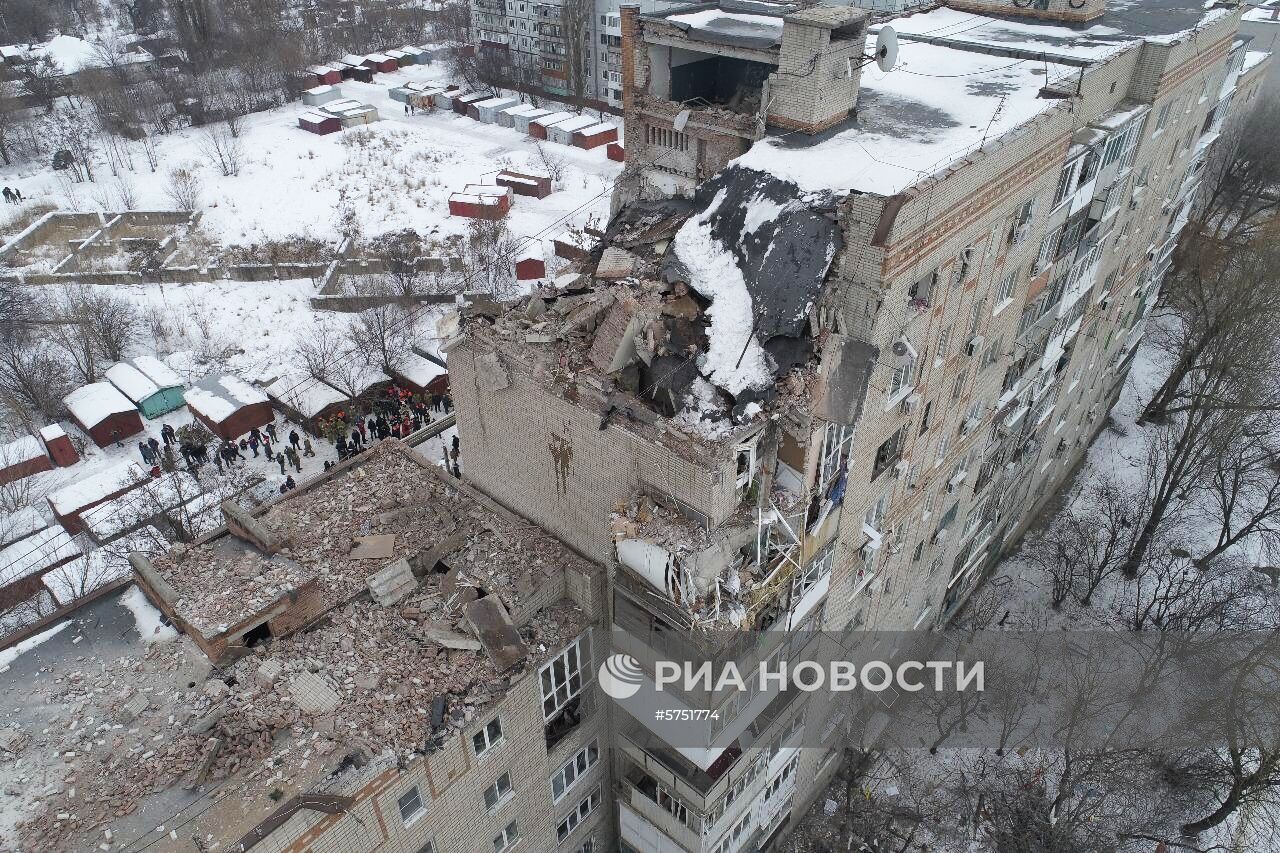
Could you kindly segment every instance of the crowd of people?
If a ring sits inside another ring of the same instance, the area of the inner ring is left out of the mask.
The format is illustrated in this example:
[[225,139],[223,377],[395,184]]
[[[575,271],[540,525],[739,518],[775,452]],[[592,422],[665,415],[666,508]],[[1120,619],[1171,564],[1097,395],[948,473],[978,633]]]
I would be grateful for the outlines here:
[[[261,428],[255,427],[237,440],[223,440],[210,443],[182,439],[171,425],[162,425],[159,439],[151,435],[137,443],[143,461],[157,478],[163,470],[175,470],[175,453],[182,457],[188,470],[194,473],[203,465],[212,462],[219,473],[257,458],[278,465],[282,480],[278,488],[282,494],[297,487],[293,474],[303,474],[307,459],[319,459],[310,435],[293,428],[284,436],[274,421]],[[435,417],[452,411],[452,402],[447,394],[417,394],[393,384],[380,399],[359,411],[341,412],[333,418],[320,422],[324,433],[332,439],[338,461],[323,460],[322,470],[327,472],[337,464],[358,454],[380,440],[393,437],[404,438],[432,423]],[[454,477],[460,477],[458,439],[455,435],[444,453],[444,466]]]

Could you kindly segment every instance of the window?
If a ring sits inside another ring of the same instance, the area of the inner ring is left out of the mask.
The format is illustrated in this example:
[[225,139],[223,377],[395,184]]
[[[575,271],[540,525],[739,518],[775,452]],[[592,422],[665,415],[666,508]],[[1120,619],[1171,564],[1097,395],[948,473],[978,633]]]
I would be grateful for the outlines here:
[[834,560],[834,542],[821,549],[804,569],[792,577],[792,599],[793,603],[806,593],[824,577],[830,574]]
[[1031,222],[1034,216],[1035,198],[1028,200],[1019,208],[1012,221],[1007,240],[1010,245],[1016,245],[1024,241],[1029,234]]
[[1055,208],[1065,201],[1074,187],[1074,183],[1079,160],[1077,160],[1065,165],[1061,173],[1052,204]]
[[599,756],[597,741],[593,740],[557,770],[551,779],[554,802],[558,803],[582,776],[590,770],[598,760]]
[[830,422],[825,427],[819,485],[820,489],[825,489],[840,473],[848,459],[855,430],[852,426],[842,426]]
[[979,333],[985,308],[986,298],[983,297],[975,301],[971,309],[969,328],[969,333],[970,339]]
[[908,355],[898,366],[893,369],[888,388],[888,395],[891,400],[901,393],[911,388],[911,381],[916,361],[914,356]]
[[961,251],[955,260],[955,264],[952,283],[954,287],[967,280],[974,271],[972,264],[975,248],[971,246]]
[[933,292],[936,286],[938,278],[938,270],[934,268],[912,284],[908,291],[909,298],[921,307],[929,307]]
[[935,467],[942,462],[945,458],[949,449],[951,438],[950,433],[944,433],[939,443],[937,450],[935,462]]
[[752,823],[753,815],[752,811],[748,811],[721,840],[711,853],[729,853],[737,848],[744,838],[749,835]]
[[517,824],[514,820],[497,836],[493,840],[493,846],[495,853],[503,853],[513,848],[519,839],[519,832]]
[[957,399],[962,396],[967,378],[967,370],[962,370],[956,377],[953,384],[952,393],[952,398]]
[[496,717],[482,729],[473,735],[473,748],[477,757],[481,756],[487,751],[502,740],[502,731],[500,719]]
[[935,362],[940,362],[946,358],[952,330],[950,325],[941,332],[938,341]]
[[598,807],[600,800],[600,789],[598,786],[594,791],[581,801],[575,810],[570,812],[557,826],[558,841],[562,842]]
[[412,824],[427,812],[423,804],[418,786],[414,786],[398,798],[397,803],[402,822],[406,826]]
[[871,478],[873,482],[884,470],[895,462],[900,457],[906,426],[900,428],[881,444],[876,452]]
[[1019,271],[1015,268],[1006,275],[999,284],[996,296],[996,304],[993,314],[997,313],[1012,299]]
[[594,836],[586,838],[583,843],[579,845],[575,848],[574,853],[596,853],[596,847],[594,841]]
[[930,426],[930,418],[933,401],[931,400],[926,402],[922,415],[919,431],[918,435],[924,435],[928,430]]
[[678,151],[688,151],[688,138],[686,134],[670,128],[664,128],[646,124],[646,138],[647,144],[657,147]]
[[981,369],[985,369],[999,360],[1003,346],[1003,342],[1002,337],[996,337],[987,348],[984,354],[981,364]]
[[552,661],[542,667],[540,674],[544,719],[549,720],[556,716],[567,704],[581,692],[583,679],[582,672],[590,669],[589,650],[584,641],[585,636],[578,639]]
[[484,791],[484,800],[486,808],[491,812],[497,809],[499,805],[504,803],[512,796],[512,788],[509,773],[505,771],[497,780]]
[[1156,132],[1164,129],[1167,124],[1173,103],[1167,103],[1161,107],[1157,115],[1156,128]]
[[864,522],[865,526],[877,531],[881,531],[889,505],[889,495],[887,493],[882,495],[873,503],[864,516]]

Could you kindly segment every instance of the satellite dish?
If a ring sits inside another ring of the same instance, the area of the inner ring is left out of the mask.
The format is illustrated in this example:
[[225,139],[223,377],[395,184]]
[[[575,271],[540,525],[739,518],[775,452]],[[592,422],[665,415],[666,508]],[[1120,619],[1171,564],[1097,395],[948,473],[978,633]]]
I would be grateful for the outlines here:
[[891,26],[885,25],[880,28],[877,39],[875,51],[876,62],[881,72],[889,72],[896,64],[898,53],[898,41],[895,30]]
[[892,351],[895,356],[899,358],[902,358],[908,355],[908,349],[905,341],[898,339],[892,346]]
[[677,132],[683,131],[691,115],[691,109],[682,109],[677,115],[673,121],[673,129]]

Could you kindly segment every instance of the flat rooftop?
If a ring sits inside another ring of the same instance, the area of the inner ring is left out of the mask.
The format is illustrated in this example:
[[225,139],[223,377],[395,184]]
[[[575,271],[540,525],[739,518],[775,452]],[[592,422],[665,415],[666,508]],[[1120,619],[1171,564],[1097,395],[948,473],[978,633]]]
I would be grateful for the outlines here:
[[[1040,95],[1043,89],[1068,86],[1082,71],[1142,41],[1173,42],[1229,13],[1183,0],[1112,0],[1104,17],[1086,24],[1072,25],[981,15],[941,7],[888,20],[900,37],[898,65],[886,74],[871,64],[862,69],[857,117],[820,135],[770,133],[734,162],[795,183],[804,191],[852,192],[894,195],[953,164],[972,151],[1063,103]],[[873,26],[866,50],[873,52],[877,27]]]
[[[118,625],[123,610],[104,600],[81,611],[89,615],[107,607],[102,632],[71,644],[84,631],[74,623],[52,641],[20,657],[0,679],[5,695],[35,697],[43,718],[20,708],[7,717],[27,738],[23,759],[57,760],[56,772],[38,776],[75,782],[32,788],[23,809],[19,849],[91,849],[103,840],[102,829],[111,826],[118,844],[140,837],[158,850],[188,850],[193,835],[233,840],[246,833],[295,793],[337,785],[355,753],[363,761],[410,760],[502,698],[515,678],[549,659],[589,626],[589,616],[564,597],[531,612],[515,627],[528,653],[523,665],[499,667],[467,626],[463,608],[479,596],[496,598],[513,614],[530,592],[558,582],[566,565],[586,562],[547,534],[442,478],[404,446],[388,440],[309,488],[300,488],[260,514],[292,536],[286,558],[336,602],[320,621],[305,630],[259,643],[248,656],[216,669],[188,636],[152,646],[118,641],[132,637]],[[225,618],[234,592],[250,600],[262,590],[229,568],[247,568],[245,546],[225,532],[188,551],[178,567],[162,556],[167,578],[194,596],[188,612],[205,619]],[[386,608],[360,592],[369,573],[385,565],[386,560],[354,560],[349,553],[354,536],[393,535],[395,556],[413,555],[453,537],[458,547],[442,547],[450,572],[427,574],[405,598]],[[180,808],[186,811],[178,841],[158,832]],[[124,706],[141,695],[146,704],[134,717]],[[222,741],[202,773],[210,737]],[[140,609],[160,617],[137,588]],[[217,602],[200,611],[196,591]],[[144,619],[139,630],[145,639],[155,628]],[[276,578],[281,588],[297,580]]]
[[[857,117],[815,137],[792,133],[770,134],[733,163],[791,181],[806,191],[861,192],[890,196],[941,170],[965,154],[1059,105],[1061,101],[1039,97],[1042,88],[1053,80],[1077,71],[1060,63],[1013,60],[956,47],[902,39],[897,67],[885,74],[871,64],[862,70]],[[874,39],[868,39],[868,50],[874,50]]]

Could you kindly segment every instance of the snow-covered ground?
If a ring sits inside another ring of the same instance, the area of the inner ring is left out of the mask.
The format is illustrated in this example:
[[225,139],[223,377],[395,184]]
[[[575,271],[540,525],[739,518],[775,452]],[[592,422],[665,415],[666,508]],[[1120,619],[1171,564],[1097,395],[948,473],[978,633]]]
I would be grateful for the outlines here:
[[[589,151],[550,142],[538,142],[515,130],[442,111],[405,115],[404,105],[389,98],[388,90],[407,81],[448,82],[439,66],[415,66],[375,76],[375,82],[344,81],[340,87],[345,97],[377,106],[383,121],[320,137],[297,127],[297,115],[310,108],[296,102],[278,109],[246,116],[242,133],[244,155],[239,174],[225,178],[203,150],[205,130],[189,127],[159,139],[160,166],[150,172],[140,146],[134,150],[135,171],[122,173],[140,209],[173,209],[175,205],[165,192],[172,168],[194,165],[202,183],[203,229],[226,246],[302,237],[331,241],[337,239],[339,215],[350,209],[365,237],[411,228],[424,235],[440,237],[465,233],[468,219],[448,216],[447,196],[469,184],[490,182],[501,168],[547,172],[538,147],[563,165],[563,176],[546,199],[516,197],[507,221],[515,237],[552,236],[566,223],[581,226],[589,219],[606,220],[611,186],[623,165],[608,159],[603,147]],[[118,180],[100,163],[93,183],[67,183],[67,173],[54,173],[44,161],[0,169],[0,182],[19,188],[30,201],[55,203],[64,209],[97,209],[103,199],[116,200]]]

